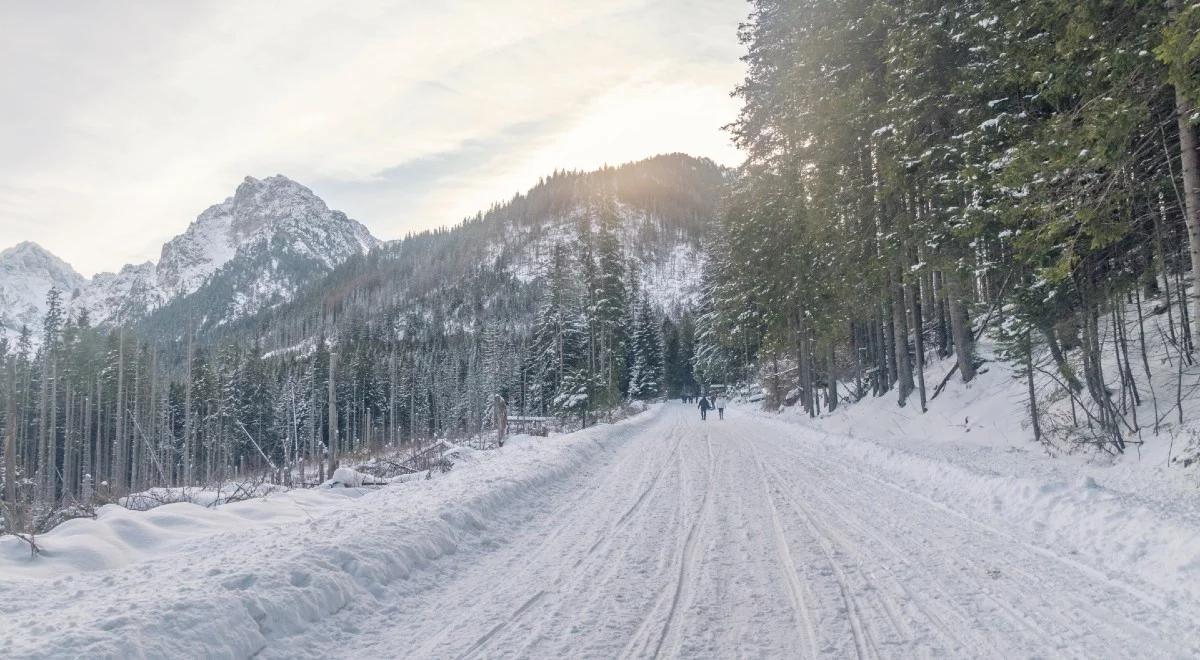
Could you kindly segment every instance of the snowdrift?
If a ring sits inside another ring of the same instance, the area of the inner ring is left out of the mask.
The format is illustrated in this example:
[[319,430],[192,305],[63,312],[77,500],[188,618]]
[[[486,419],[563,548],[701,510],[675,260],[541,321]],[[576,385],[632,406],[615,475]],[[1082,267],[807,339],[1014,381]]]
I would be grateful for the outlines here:
[[210,509],[189,503],[169,504],[143,513],[105,506],[96,520],[73,520],[38,538],[43,553],[32,560],[27,545],[12,537],[0,541],[0,655],[7,657],[184,657],[245,658],[263,650],[269,639],[288,636],[357,599],[375,599],[390,583],[416,575],[429,563],[455,553],[460,545],[486,532],[485,522],[523,498],[536,498],[543,488],[584,466],[629,437],[650,416],[641,416],[550,439],[515,436],[503,449],[491,452],[455,452],[460,465],[438,479],[409,481],[374,490],[342,488],[295,491]]

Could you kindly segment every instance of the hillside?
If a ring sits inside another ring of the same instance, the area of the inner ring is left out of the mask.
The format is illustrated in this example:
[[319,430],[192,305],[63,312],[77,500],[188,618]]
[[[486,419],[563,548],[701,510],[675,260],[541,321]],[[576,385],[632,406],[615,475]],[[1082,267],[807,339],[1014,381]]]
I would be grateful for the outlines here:
[[233,196],[203,212],[185,233],[164,245],[161,260],[84,280],[46,252],[28,246],[8,260],[41,276],[29,280],[42,290],[61,280],[73,286],[53,308],[41,310],[31,296],[24,312],[34,330],[36,350],[1,344],[10,395],[22,403],[11,423],[20,452],[10,463],[23,476],[22,508],[52,526],[59,502],[114,497],[155,487],[213,483],[251,472],[304,482],[331,470],[338,451],[359,452],[438,438],[473,438],[490,432],[493,396],[501,393],[516,414],[538,414],[562,426],[591,423],[636,399],[647,400],[691,386],[691,309],[699,302],[705,238],[716,219],[726,171],[709,161],[674,154],[592,172],[556,172],[527,192],[457,225],[381,245],[358,223],[329,208],[308,189],[284,177],[246,178]]
[[[555,172],[533,188],[449,228],[425,232],[382,244],[378,250],[350,261],[298,292],[291,301],[276,308],[262,305],[235,324],[221,314],[206,314],[196,325],[205,340],[254,336],[265,353],[312,343],[321,334],[333,339],[350,324],[380,324],[386,319],[418,316],[437,320],[448,333],[478,327],[511,312],[513,320],[528,326],[549,257],[556,245],[578,246],[581,235],[593,235],[604,225],[613,227],[635,288],[646,292],[655,306],[675,316],[697,303],[704,264],[703,242],[717,216],[724,172],[710,161],[675,154],[592,172]],[[217,309],[239,291],[234,273],[219,273],[219,284],[180,298],[148,317],[142,325],[149,335],[178,339],[195,310]]]

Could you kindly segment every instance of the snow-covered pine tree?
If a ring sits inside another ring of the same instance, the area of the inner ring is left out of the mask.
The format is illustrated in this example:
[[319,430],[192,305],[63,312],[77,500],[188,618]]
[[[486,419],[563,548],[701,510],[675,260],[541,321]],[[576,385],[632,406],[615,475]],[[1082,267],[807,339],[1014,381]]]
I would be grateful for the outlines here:
[[629,397],[638,400],[653,400],[663,395],[663,348],[659,322],[647,297],[642,296],[635,316],[633,334],[631,344],[632,366],[630,374]]
[[617,405],[625,393],[628,381],[627,344],[629,337],[627,309],[628,301],[624,255],[617,233],[618,216],[612,207],[605,205],[601,207],[598,231],[595,237],[598,281],[595,287],[593,322],[598,336],[598,382],[601,390],[596,404],[603,407]]

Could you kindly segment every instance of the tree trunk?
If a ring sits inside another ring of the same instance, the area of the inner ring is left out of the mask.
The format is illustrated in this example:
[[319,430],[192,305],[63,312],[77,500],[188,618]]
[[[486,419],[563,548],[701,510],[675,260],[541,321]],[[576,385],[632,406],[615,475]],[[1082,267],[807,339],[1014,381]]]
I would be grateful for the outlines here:
[[338,466],[338,452],[336,396],[336,382],[335,378],[337,354],[331,352],[329,356],[328,393],[328,473],[330,479]]
[[124,344],[123,337],[123,330],[119,333],[118,346],[118,367],[116,401],[114,407],[114,412],[116,421],[115,436],[113,440],[113,460],[111,485],[117,493],[121,493],[124,485],[124,478],[126,471],[126,465],[124,452],[125,444],[124,384],[124,365],[123,354]]
[[900,266],[897,262],[893,268],[891,289],[893,340],[893,348],[897,370],[898,404],[903,407],[914,388],[912,367],[908,350],[908,327],[902,271]]
[[[880,346],[884,352],[882,365],[886,365],[881,370],[885,377],[881,382],[881,395],[890,390],[896,379],[897,370],[896,355],[894,348],[894,340],[890,294],[885,294],[879,313],[881,342]],[[890,287],[885,286],[885,290]]]
[[947,299],[951,324],[951,331],[959,372],[963,382],[969,382],[975,377],[975,371],[973,349],[973,339],[969,316],[964,303],[959,273],[950,273],[947,279],[948,288],[947,293]]
[[182,446],[183,450],[183,485],[191,485],[193,480],[192,453],[192,444],[193,433],[192,420],[193,416],[192,411],[193,375],[192,371],[194,334],[189,330],[186,358],[187,362],[185,376],[186,380],[185,385],[184,419],[183,440]]
[[7,514],[15,519],[9,522],[10,529],[15,529],[19,527],[19,518],[17,514],[16,489],[16,466],[17,456],[16,452],[17,436],[17,408],[13,399],[14,395],[10,394],[8,405],[7,424],[7,438],[4,450],[5,467],[4,480],[5,485],[4,498],[8,510]]
[[1197,136],[1189,121],[1193,109],[1190,102],[1180,90],[1176,87],[1176,104],[1184,194],[1185,223],[1187,228],[1192,269],[1192,319],[1200,319],[1200,154],[1197,150]]
[[67,499],[72,497],[74,490],[75,457],[74,424],[76,420],[75,409],[76,402],[73,391],[69,382],[65,384],[64,432],[62,474],[62,498]]
[[1034,437],[1035,442],[1040,442],[1042,435],[1037,405],[1034,377],[1033,358],[1033,345],[1031,335],[1031,331],[1027,330],[1025,334],[1026,374],[1028,393],[1028,403]]
[[41,381],[39,389],[38,428],[36,460],[36,477],[34,500],[44,499],[49,480],[47,451],[49,430],[47,422],[48,418],[49,358],[47,354],[43,359],[41,371]]
[[46,486],[46,502],[51,506],[57,505],[57,487],[58,475],[57,452],[57,412],[57,362],[54,349],[48,353],[50,379],[49,384],[50,389],[49,400],[49,423],[47,427],[46,468],[47,479]]
[[934,314],[938,356],[942,358],[949,356],[950,333],[947,328],[946,299],[943,283],[943,276],[941,271],[934,271],[932,275],[932,281],[934,301]]
[[827,343],[826,375],[827,383],[827,409],[831,412],[835,410],[838,404],[837,382],[837,375],[835,369],[835,349],[833,340],[831,338]]
[[[92,441],[93,435],[92,400],[91,396],[85,393],[82,410],[83,427],[81,431],[80,483],[82,500],[86,503],[90,498],[91,492],[82,492],[84,484],[88,482],[88,477],[95,474],[92,464],[93,456],[93,446]],[[86,393],[91,385],[87,383],[82,383],[82,390]]]
[[1159,195],[1157,212],[1153,213],[1154,231],[1154,243],[1157,254],[1160,274],[1163,280],[1163,289],[1165,307],[1168,317],[1168,335],[1172,343],[1177,341],[1176,337],[1171,288],[1171,279],[1162,237],[1162,227],[1166,212],[1163,196]]
[[926,412],[927,406],[926,386],[924,376],[924,355],[925,351],[923,330],[924,326],[923,309],[920,293],[913,289],[910,309],[912,320],[916,365],[915,365],[920,403],[922,413]]

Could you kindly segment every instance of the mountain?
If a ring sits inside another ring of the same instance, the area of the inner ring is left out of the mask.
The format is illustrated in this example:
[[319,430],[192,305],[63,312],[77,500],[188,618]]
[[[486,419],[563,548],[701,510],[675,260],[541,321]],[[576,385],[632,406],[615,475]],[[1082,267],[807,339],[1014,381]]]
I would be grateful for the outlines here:
[[[710,161],[672,154],[589,172],[554,172],[527,191],[457,224],[380,245],[361,226],[327,207],[306,189],[281,177],[245,180],[233,196],[203,212],[184,234],[165,245],[159,262],[132,265],[87,281],[41,250],[24,247],[6,258],[21,269],[19,290],[35,304],[48,286],[73,287],[67,303],[108,321],[42,338],[47,350],[0,357],[30,378],[0,378],[0,398],[23,402],[18,417],[30,432],[19,435],[22,473],[51,476],[33,485],[39,502],[86,494],[102,483],[105,495],[141,492],[158,486],[213,483],[224,475],[262,473],[303,458],[306,465],[395,442],[441,439],[469,442],[488,432],[497,393],[516,414],[555,418],[547,428],[566,428],[593,422],[635,401],[695,390],[691,367],[696,339],[694,309],[706,293],[700,272],[730,173]],[[38,452],[47,429],[61,451]],[[38,425],[47,413],[62,423]]]
[[[309,189],[281,175],[260,180],[248,176],[230,198],[205,210],[183,233],[165,244],[157,268],[157,286],[169,298],[193,293],[212,275],[227,265],[258,261],[264,253],[283,261],[296,261],[326,272],[350,256],[366,252],[380,243],[366,228],[339,211],[333,211]],[[286,288],[296,282],[283,283],[260,271],[248,280],[264,289]],[[282,266],[274,264],[273,271]]]
[[345,319],[376,320],[383,317],[420,316],[435,320],[451,333],[474,327],[504,313],[524,324],[535,307],[547,258],[556,245],[578,246],[606,225],[617,236],[632,285],[663,310],[675,315],[698,300],[705,239],[715,216],[726,171],[708,160],[673,154],[589,172],[554,172],[531,189],[449,228],[426,232],[383,244],[361,224],[330,208],[309,189],[281,175],[260,179],[246,177],[232,196],[202,212],[183,233],[164,244],[158,261],[126,265],[116,273],[100,273],[88,281],[44,249],[24,244],[5,252],[6,271],[0,272],[0,326],[14,332],[22,323],[39,324],[49,286],[59,286],[72,309],[87,309],[94,324],[136,323],[149,335],[175,340],[194,327],[206,338],[228,337],[260,341],[264,350],[278,350],[313,340],[316,335],[334,336]]
[[247,177],[229,198],[206,209],[183,233],[164,244],[159,261],[127,265],[115,273],[101,273],[87,281],[67,264],[34,243],[22,243],[0,255],[0,330],[16,331],[23,324],[39,324],[47,291],[52,285],[64,290],[64,299],[73,309],[87,309],[94,324],[136,321],[178,299],[196,296],[205,301],[202,316],[225,322],[264,306],[280,303],[302,287],[322,277],[350,257],[365,253],[380,244],[362,224],[330,208],[311,190],[281,175],[263,179]]
[[232,197],[205,210],[184,232],[164,245],[156,273],[157,288],[167,305],[186,306],[198,314],[197,322],[224,323],[286,300],[303,287],[314,282],[351,257],[367,253],[381,243],[361,224],[339,211],[330,210],[311,190],[285,177],[277,176],[261,180],[247,176]]
[[87,279],[80,275],[67,263],[33,242],[24,242],[0,252],[0,337],[7,330],[14,335],[25,325],[36,335],[45,311],[46,295],[51,287],[57,287],[64,292],[64,298],[87,286]]
[[111,324],[139,318],[163,303],[163,295],[157,284],[156,269],[154,262],[149,261],[139,264],[128,264],[116,273],[106,272],[96,274],[71,302],[74,307],[88,309],[92,323]]
[[568,247],[578,265],[583,245],[592,244],[602,226],[611,229],[619,242],[628,284],[672,317],[693,306],[700,296],[705,242],[716,217],[726,171],[711,161],[676,153],[589,172],[554,172],[528,191],[463,221],[455,227],[424,232],[385,244],[368,255],[351,258],[280,305],[262,306],[230,323],[221,315],[197,319],[195,309],[206,310],[220,298],[204,301],[205,291],[178,300],[146,318],[144,331],[166,339],[179,338],[187,327],[196,327],[209,342],[257,343],[266,353],[311,347],[318,336],[332,338],[390,324],[400,335],[416,331],[450,335],[474,332],[491,322],[528,329],[544,285],[544,272],[555,245]]

